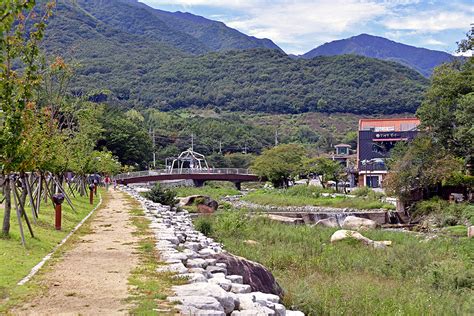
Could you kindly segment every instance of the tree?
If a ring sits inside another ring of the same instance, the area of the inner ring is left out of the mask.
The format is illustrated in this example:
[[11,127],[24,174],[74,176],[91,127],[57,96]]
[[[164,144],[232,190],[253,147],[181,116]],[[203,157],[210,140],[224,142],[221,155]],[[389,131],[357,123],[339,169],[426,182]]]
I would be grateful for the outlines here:
[[125,117],[129,119],[136,124],[143,124],[145,120],[142,114],[138,111],[134,109],[128,110],[130,111],[125,112]]
[[[417,115],[422,122],[421,129],[427,131],[434,143],[456,156],[465,158],[466,164],[473,166],[474,160],[474,62],[474,57],[470,56],[465,62],[456,61],[448,64],[444,64],[436,68],[432,76],[431,85],[426,93],[425,98],[417,112]],[[473,39],[472,35],[464,42],[466,47],[472,44]],[[460,47],[461,50],[465,48]]]
[[139,169],[144,169],[148,167],[148,163],[151,159],[152,155],[152,142],[150,136],[143,125],[139,125],[133,122],[122,113],[108,110],[110,111],[100,119],[105,129],[100,140],[99,141],[97,147],[101,148],[105,147],[112,152],[113,155],[116,156],[123,165],[129,165]]
[[344,173],[344,167],[338,162],[334,160],[324,157],[319,157],[315,158],[309,158],[304,161],[302,171],[309,178],[316,175],[319,179],[324,189],[328,181],[335,181],[337,191],[338,183],[342,180]]
[[10,173],[17,170],[26,160],[27,151],[23,145],[28,141],[25,137],[25,116],[34,113],[35,103],[34,93],[41,80],[38,64],[39,58],[39,43],[43,37],[47,19],[51,15],[52,3],[48,3],[44,15],[35,24],[28,20],[31,15],[23,15],[32,11],[36,1],[3,0],[0,5],[0,103],[3,114],[2,125],[0,132],[0,168],[2,176],[5,198],[5,209],[2,230],[2,234],[8,235],[10,227],[11,202],[10,197]]
[[265,150],[261,155],[257,157],[252,165],[252,170],[258,175],[263,178],[265,178],[272,182],[275,187],[287,187],[290,180],[295,177],[299,173],[303,159],[306,157],[307,153],[305,149],[301,145],[289,144],[285,144],[274,147],[274,148]]
[[245,169],[250,167],[255,159],[255,155],[250,154],[234,153],[230,153],[232,154],[228,154],[224,155],[225,167],[230,168],[241,168]]
[[[412,200],[412,193],[424,193],[434,187],[438,187],[444,184],[455,183],[469,185],[470,178],[465,176],[466,168],[472,168],[474,152],[474,59],[472,56],[465,61],[456,61],[436,67],[431,80],[431,84],[417,113],[421,121],[420,129],[422,134],[409,144],[405,145],[397,145],[391,153],[392,157],[388,162],[389,173],[384,183],[388,193],[397,195],[402,201]],[[472,31],[466,39],[459,44],[459,51],[463,51],[472,47]]]
[[351,148],[354,149],[357,147],[358,135],[359,134],[355,131],[349,131],[344,137],[342,141],[343,143],[351,145]]
[[389,172],[384,182],[384,186],[388,194],[398,196],[402,201],[406,201],[410,200],[413,193],[417,191],[424,192],[430,188],[448,181],[452,178],[462,174],[463,166],[463,159],[457,158],[437,143],[428,135],[422,135],[413,140],[409,145],[400,145],[395,147],[391,153],[392,157],[388,162]]

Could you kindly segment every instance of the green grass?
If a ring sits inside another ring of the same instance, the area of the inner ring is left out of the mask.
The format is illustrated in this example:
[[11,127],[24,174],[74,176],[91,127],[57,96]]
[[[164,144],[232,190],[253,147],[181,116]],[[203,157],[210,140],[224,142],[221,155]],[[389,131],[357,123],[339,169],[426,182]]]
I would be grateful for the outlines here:
[[[15,285],[32,270],[31,269],[63,239],[92,209],[99,202],[98,198],[95,199],[95,205],[91,207],[88,196],[80,197],[79,195],[75,198],[71,196],[76,212],[73,211],[66,202],[63,203],[62,222],[62,231],[55,231],[54,220],[55,213],[53,207],[50,202],[42,204],[37,224],[32,224],[35,238],[31,237],[24,221],[23,225],[26,241],[26,247],[22,247],[20,233],[15,210],[12,210],[10,235],[7,237],[0,238],[0,282],[0,313],[7,311],[10,307],[21,302],[23,298],[38,290],[40,287],[36,282],[30,282],[22,286]],[[0,217],[3,221],[4,210],[2,205],[0,208]],[[31,222],[32,221],[30,208],[27,208],[27,214]]]
[[315,191],[315,189],[309,189],[305,192],[299,192],[296,195],[292,188],[288,189],[274,190],[256,190],[243,197],[243,200],[257,204],[264,205],[287,206],[305,206],[309,205],[314,206],[323,206],[341,208],[368,209],[376,209],[380,208],[391,209],[395,209],[394,205],[381,202],[381,201],[372,197],[357,197],[353,198],[347,197],[325,197],[321,196],[319,191]]
[[133,207],[130,213],[132,216],[132,223],[137,230],[133,234],[139,238],[137,250],[140,262],[132,272],[129,278],[129,283],[132,287],[129,300],[135,307],[130,311],[130,315],[176,315],[175,311],[172,305],[165,300],[168,296],[173,294],[171,290],[172,286],[186,283],[186,280],[173,278],[174,274],[170,273],[156,272],[157,268],[163,264],[160,260],[159,255],[155,247],[155,239],[152,232],[149,228],[149,220],[144,217],[144,213],[137,201],[127,196],[129,204]]
[[241,193],[231,184],[217,184],[211,183],[206,185],[202,187],[180,187],[173,189],[177,194],[177,196],[182,197],[193,195],[205,195],[210,197],[213,199],[217,200],[223,197],[230,195],[237,195]]
[[[336,230],[304,226],[296,226],[281,224],[262,218],[248,218],[243,212],[231,211],[218,216],[202,218],[198,221],[210,221],[211,230],[208,224],[198,223],[197,227],[206,227],[218,241],[223,242],[227,250],[235,254],[261,263],[270,269],[286,292],[284,302],[287,307],[301,310],[309,315],[465,315],[474,313],[474,239],[441,237],[426,241],[409,233],[375,230],[362,233],[373,240],[393,240],[393,246],[385,250],[377,250],[352,242],[344,242],[332,245],[329,241],[331,234]],[[243,241],[248,239],[258,241],[255,245],[244,244]]]
[[474,225],[474,204],[466,202],[462,203],[453,203],[436,197],[429,200],[425,200],[418,202],[415,206],[415,211],[413,212],[413,216],[418,217],[423,217],[428,216],[434,224],[440,227],[462,225],[468,222]]
[[444,227],[442,231],[452,236],[463,237],[467,236],[467,231],[468,227],[463,225],[455,225],[457,226],[452,226]]

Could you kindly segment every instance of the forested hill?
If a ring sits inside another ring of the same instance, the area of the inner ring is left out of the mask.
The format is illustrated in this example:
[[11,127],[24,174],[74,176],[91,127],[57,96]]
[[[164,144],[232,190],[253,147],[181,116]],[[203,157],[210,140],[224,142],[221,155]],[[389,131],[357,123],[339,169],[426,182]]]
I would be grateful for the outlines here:
[[[71,86],[76,93],[86,93],[98,89],[111,90],[110,101],[125,107],[154,107],[167,110],[192,107],[207,107],[231,110],[282,113],[299,113],[308,111],[357,113],[361,114],[414,112],[419,105],[428,81],[418,73],[397,63],[356,56],[322,57],[308,60],[291,58],[278,49],[268,49],[226,50],[198,55],[194,54],[208,49],[192,36],[183,31],[175,31],[166,24],[148,18],[154,15],[168,15],[160,11],[156,11],[134,1],[94,1],[78,0],[76,5],[66,1],[60,1],[54,17],[50,22],[44,44],[48,54],[65,56],[66,60],[76,64],[76,76]],[[202,23],[201,18],[178,13],[195,23]],[[129,19],[138,12],[135,20]],[[134,23],[142,23],[140,27]],[[202,31],[201,37],[207,33]]]
[[[244,34],[234,29],[228,27],[223,23],[187,13],[175,12],[175,13],[154,9],[136,0],[115,0],[111,1],[95,0],[64,0],[57,3],[56,17],[66,14],[69,24],[78,26],[76,32],[82,32],[82,26],[77,22],[84,22],[84,17],[88,17],[88,25],[93,27],[100,34],[110,34],[113,29],[113,35],[127,42],[130,35],[137,36],[146,41],[164,44],[189,54],[199,54],[221,50],[261,48],[281,49],[269,39],[258,39]],[[65,30],[59,29],[57,33]],[[65,32],[63,36],[68,36]]]
[[282,53],[270,50],[248,50],[222,53],[214,53],[192,58],[174,59],[163,64],[141,78],[141,88],[130,87],[144,105],[149,106],[160,104],[161,108],[168,110],[190,106],[205,107],[216,107],[236,111],[253,111],[287,113],[298,113],[312,111],[329,112],[376,113],[389,113],[414,112],[420,103],[426,80],[416,72],[396,63],[356,56],[323,57],[310,60],[295,60]]
[[360,35],[345,39],[339,40],[324,44],[306,53],[301,57],[308,58],[313,58],[317,56],[333,56],[347,54],[352,54],[388,60],[395,61],[408,66],[418,71],[426,76],[430,76],[433,70],[433,68],[443,63],[452,61],[455,57],[447,53],[440,51],[431,50],[424,48],[420,48],[395,42],[382,37],[374,36],[366,34],[360,34]]

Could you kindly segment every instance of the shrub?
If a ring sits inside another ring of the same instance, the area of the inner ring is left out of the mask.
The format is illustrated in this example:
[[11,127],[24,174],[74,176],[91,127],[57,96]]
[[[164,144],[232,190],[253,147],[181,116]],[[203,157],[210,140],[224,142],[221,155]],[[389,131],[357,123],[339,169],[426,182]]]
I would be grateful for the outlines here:
[[352,191],[351,193],[356,196],[359,197],[367,196],[370,190],[369,188],[364,186],[365,187],[360,187]]
[[438,197],[436,197],[429,200],[421,201],[416,204],[415,209],[414,215],[420,216],[425,215],[427,215],[433,213],[440,213],[445,207],[446,209],[448,205],[447,201],[440,200]]
[[224,213],[217,216],[215,224],[218,231],[226,232],[229,235],[239,235],[243,234],[245,230],[248,225],[248,218],[247,214],[243,211],[229,211]]
[[199,216],[194,222],[195,229],[200,232],[206,236],[211,236],[213,232],[213,227],[212,220],[210,216]]
[[197,197],[199,198],[195,198],[193,204],[193,205],[197,205],[206,204],[205,202],[206,202],[204,197]]
[[326,188],[326,190],[321,187],[313,186],[298,185],[288,188],[285,192],[285,193],[291,196],[307,196],[318,197],[320,196],[322,192],[324,192],[328,191]]
[[375,191],[367,187],[361,187],[352,191],[352,194],[358,197],[367,197],[373,199],[379,199],[383,197],[384,195],[383,193]]
[[452,226],[462,224],[466,221],[472,223],[474,220],[474,206],[467,203],[451,203],[438,197],[431,198],[433,199],[418,202],[415,206],[415,210],[413,214],[415,217],[424,216],[431,216],[435,218],[439,226]]
[[156,184],[150,191],[145,193],[144,196],[148,199],[156,203],[161,203],[159,204],[174,206],[177,202],[176,197],[176,193],[172,190],[163,188],[158,184]]

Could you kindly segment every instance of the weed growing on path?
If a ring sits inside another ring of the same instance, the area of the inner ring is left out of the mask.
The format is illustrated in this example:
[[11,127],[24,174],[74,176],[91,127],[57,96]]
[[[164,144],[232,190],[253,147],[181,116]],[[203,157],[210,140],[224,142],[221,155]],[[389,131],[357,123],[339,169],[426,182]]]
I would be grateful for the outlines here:
[[131,220],[136,229],[134,235],[140,239],[137,246],[137,250],[140,262],[132,272],[129,278],[129,283],[131,287],[129,300],[134,304],[134,308],[129,312],[133,315],[146,315],[150,314],[171,315],[176,315],[172,305],[165,300],[168,296],[173,294],[171,290],[172,286],[186,283],[186,280],[173,278],[174,274],[172,273],[157,272],[157,268],[161,265],[159,254],[155,247],[155,239],[149,225],[149,221],[145,216],[143,211],[139,203],[128,196],[127,198],[133,207],[130,213],[133,216]]

